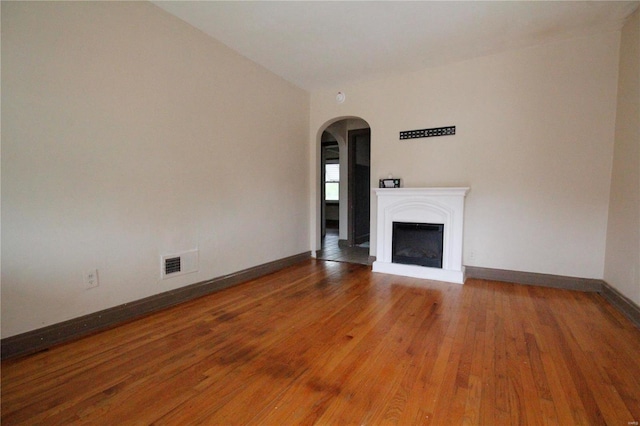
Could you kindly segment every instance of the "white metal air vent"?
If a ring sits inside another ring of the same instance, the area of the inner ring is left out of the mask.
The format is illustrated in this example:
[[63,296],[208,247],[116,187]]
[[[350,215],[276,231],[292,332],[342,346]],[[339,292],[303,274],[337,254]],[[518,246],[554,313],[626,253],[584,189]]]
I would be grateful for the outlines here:
[[161,278],[166,279],[191,273],[198,271],[198,248],[180,253],[161,256]]

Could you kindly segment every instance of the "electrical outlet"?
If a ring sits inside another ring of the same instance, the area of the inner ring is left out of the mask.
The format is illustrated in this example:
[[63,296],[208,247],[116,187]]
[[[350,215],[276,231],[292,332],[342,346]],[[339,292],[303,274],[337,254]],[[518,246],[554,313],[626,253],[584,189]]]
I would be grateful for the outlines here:
[[91,269],[93,270],[88,270],[83,273],[85,288],[88,289],[94,288],[99,286],[98,273],[97,269]]

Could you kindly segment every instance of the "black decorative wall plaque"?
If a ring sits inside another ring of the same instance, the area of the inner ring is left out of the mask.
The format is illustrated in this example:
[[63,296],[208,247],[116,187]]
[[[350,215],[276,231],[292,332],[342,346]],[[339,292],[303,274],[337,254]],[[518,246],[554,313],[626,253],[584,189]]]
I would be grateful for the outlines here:
[[400,132],[400,140],[409,139],[430,137],[451,135],[455,135],[456,131],[456,126],[446,126],[448,127],[443,127],[417,130],[403,131]]

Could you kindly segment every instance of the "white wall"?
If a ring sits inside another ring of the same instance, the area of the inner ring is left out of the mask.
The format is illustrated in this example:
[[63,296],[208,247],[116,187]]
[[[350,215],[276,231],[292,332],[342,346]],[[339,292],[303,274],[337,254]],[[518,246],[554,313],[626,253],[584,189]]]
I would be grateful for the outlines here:
[[[332,117],[357,116],[367,121],[372,129],[372,182],[391,173],[401,178],[405,187],[467,186],[471,188],[466,204],[464,265],[592,278],[603,278],[605,243],[616,104],[619,31],[559,41],[531,48],[516,50],[441,67],[312,93],[310,133],[312,152],[317,153],[318,129]],[[399,141],[399,131],[451,125],[458,127],[456,136]],[[336,104],[335,96],[338,91],[346,93],[346,102]],[[375,197],[372,197],[372,228],[375,232]],[[312,177],[316,175],[317,161],[311,157]],[[371,253],[375,254],[376,238],[372,232]],[[316,221],[314,208],[311,221]]]
[[[303,252],[309,250],[308,169],[309,94],[279,78],[148,2],[2,2],[2,338]],[[160,281],[160,256],[194,248],[200,249],[200,272]],[[100,287],[86,291],[81,277],[84,269],[98,268]]]
[[623,27],[621,39],[617,112],[612,179],[611,188],[605,271],[605,280],[640,306],[640,10],[636,10]]

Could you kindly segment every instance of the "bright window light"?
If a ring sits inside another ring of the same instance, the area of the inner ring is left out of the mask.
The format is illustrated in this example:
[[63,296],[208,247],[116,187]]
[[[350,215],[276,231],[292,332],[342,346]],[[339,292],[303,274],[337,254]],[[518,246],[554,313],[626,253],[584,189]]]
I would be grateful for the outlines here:
[[339,201],[339,187],[340,175],[339,164],[325,164],[325,201]]

